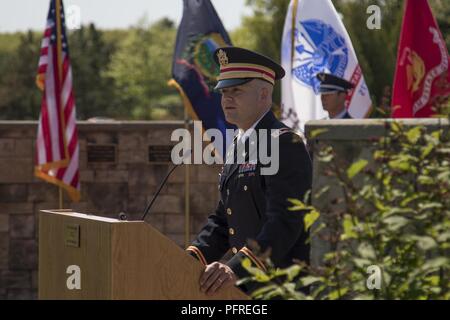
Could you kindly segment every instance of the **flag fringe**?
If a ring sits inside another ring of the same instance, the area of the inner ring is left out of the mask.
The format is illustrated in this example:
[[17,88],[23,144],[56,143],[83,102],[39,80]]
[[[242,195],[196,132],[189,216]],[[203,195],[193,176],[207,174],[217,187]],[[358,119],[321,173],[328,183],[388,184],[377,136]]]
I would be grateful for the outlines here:
[[80,200],[80,192],[75,188],[49,175],[35,167],[35,176],[44,180],[47,182],[54,184],[64,189],[68,192],[69,196],[73,202],[79,202]]

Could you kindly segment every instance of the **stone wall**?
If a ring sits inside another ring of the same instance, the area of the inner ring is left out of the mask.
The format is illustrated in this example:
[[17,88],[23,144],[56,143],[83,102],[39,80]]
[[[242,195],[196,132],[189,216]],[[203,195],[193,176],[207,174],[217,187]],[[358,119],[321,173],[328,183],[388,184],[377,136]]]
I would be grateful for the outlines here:
[[[130,220],[139,218],[171,165],[167,163],[154,163],[149,161],[149,146],[172,145],[176,143],[169,140],[173,129],[185,127],[183,122],[118,122],[96,123],[79,122],[81,199],[80,203],[70,203],[66,194],[64,207],[78,211],[117,218],[119,212],[125,212]],[[38,212],[42,209],[54,209],[59,207],[59,195],[58,188],[34,176],[34,156],[37,122],[9,122],[0,122],[0,299],[37,298],[38,234]],[[151,224],[178,244],[184,246],[185,212],[185,167],[180,167],[175,170],[162,190],[147,219]],[[220,166],[190,165],[190,222],[191,240],[205,222],[207,215],[213,211],[218,201],[217,179]],[[115,163],[88,162],[87,148],[96,145],[111,145],[115,151]]]

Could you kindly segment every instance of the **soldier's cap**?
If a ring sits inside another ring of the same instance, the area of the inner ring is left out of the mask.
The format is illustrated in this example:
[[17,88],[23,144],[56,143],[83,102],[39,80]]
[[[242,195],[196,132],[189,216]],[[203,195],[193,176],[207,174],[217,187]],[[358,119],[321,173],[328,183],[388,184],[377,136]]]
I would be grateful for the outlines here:
[[278,80],[284,77],[285,73],[284,69],[280,65],[264,55],[246,49],[235,47],[223,47],[217,49],[214,53],[214,60],[220,67],[220,73],[217,79],[218,82],[215,88],[216,90],[235,86],[243,84],[255,79],[262,79],[274,85],[276,80]]
[[354,88],[354,85],[350,82],[344,79],[331,74],[321,72],[316,75],[320,82],[319,91],[319,92],[323,94],[330,93],[338,91],[341,92],[345,92],[350,89]]

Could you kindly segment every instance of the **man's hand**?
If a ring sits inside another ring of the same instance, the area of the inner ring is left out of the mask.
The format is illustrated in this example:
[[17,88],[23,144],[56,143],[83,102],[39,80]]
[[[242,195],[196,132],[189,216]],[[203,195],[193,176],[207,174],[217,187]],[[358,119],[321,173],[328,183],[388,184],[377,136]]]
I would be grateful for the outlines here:
[[208,295],[211,295],[221,288],[230,286],[235,284],[238,279],[230,267],[224,264],[218,262],[214,262],[206,266],[206,268],[200,279],[200,290]]

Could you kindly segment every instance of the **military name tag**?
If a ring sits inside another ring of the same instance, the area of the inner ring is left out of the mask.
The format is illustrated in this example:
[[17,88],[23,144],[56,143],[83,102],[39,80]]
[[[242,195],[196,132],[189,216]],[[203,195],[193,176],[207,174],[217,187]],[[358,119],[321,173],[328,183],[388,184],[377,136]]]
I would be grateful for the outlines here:
[[65,226],[65,244],[66,246],[75,247],[79,247],[80,245],[80,226],[77,224],[69,224]]

